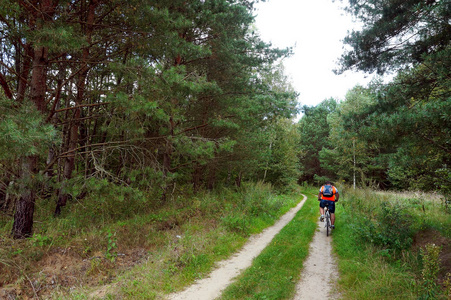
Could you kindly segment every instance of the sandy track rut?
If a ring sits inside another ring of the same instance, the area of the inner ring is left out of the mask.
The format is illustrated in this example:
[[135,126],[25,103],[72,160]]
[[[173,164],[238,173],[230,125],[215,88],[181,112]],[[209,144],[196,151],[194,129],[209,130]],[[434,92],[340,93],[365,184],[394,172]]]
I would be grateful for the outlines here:
[[323,222],[318,222],[319,231],[316,232],[310,245],[309,254],[308,258],[304,263],[304,267],[301,274],[301,279],[296,288],[296,294],[293,300],[310,299],[308,300],[333,299],[338,299],[339,295],[333,290],[338,277],[338,273],[335,261],[332,254],[331,237],[326,235],[326,230]]

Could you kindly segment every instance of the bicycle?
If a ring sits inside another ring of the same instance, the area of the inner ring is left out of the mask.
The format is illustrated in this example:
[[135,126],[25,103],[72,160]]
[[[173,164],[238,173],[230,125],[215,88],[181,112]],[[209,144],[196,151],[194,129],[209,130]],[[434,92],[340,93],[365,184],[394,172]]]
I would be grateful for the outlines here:
[[325,221],[326,233],[328,237],[331,232],[331,228],[330,213],[328,208],[328,204],[326,204],[325,209]]

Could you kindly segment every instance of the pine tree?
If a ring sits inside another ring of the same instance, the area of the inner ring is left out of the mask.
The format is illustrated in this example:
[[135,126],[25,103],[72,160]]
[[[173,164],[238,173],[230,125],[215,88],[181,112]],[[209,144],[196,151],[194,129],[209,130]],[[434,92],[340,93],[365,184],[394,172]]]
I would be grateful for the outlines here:
[[448,178],[445,170],[449,167],[451,149],[449,143],[450,137],[451,91],[450,87],[451,53],[451,1],[446,1],[362,1],[351,1],[348,10],[365,23],[365,27],[360,31],[351,33],[344,41],[353,48],[341,57],[341,70],[354,69],[370,72],[376,71],[381,74],[387,71],[397,72],[395,79],[390,83],[377,89],[374,104],[369,107],[367,111],[356,115],[364,120],[361,132],[367,132],[366,137],[380,140],[381,152],[380,158],[388,162],[387,174],[392,184],[399,188],[413,188],[430,189],[441,188],[443,181],[447,185]]
[[[39,135],[30,129],[14,139],[18,152],[11,156],[22,162],[19,168],[11,160],[7,163],[9,171],[2,174],[4,182],[13,182],[12,173],[19,174],[20,196],[16,201],[13,235],[17,238],[31,236],[34,204],[41,197],[42,185],[59,186],[55,216],[72,196],[81,197],[87,192],[86,178],[144,189],[160,187],[163,197],[171,183],[177,180],[184,184],[191,182],[197,189],[204,185],[212,188],[217,180],[225,180],[231,156],[237,166],[249,157],[239,154],[240,148],[232,145],[245,144],[244,137],[280,116],[290,116],[295,110],[293,92],[271,90],[270,85],[262,80],[262,73],[271,72],[273,63],[290,53],[289,49],[273,49],[250,30],[253,20],[253,1],[186,1],[100,0],[64,1],[37,0],[29,2],[2,1],[0,5],[3,53],[5,64],[0,70],[0,84],[3,94],[2,105],[12,111],[34,110],[29,124],[39,124]],[[20,119],[8,114],[0,125],[0,130],[8,131]],[[77,193],[69,192],[76,182],[82,183]],[[0,140],[3,144],[12,141],[10,133]],[[145,175],[149,182],[141,180]]]

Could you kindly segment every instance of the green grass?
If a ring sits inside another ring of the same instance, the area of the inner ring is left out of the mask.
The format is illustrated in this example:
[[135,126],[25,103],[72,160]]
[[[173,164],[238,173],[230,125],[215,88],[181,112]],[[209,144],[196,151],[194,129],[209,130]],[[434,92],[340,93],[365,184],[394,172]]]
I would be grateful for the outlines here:
[[334,233],[333,240],[334,251],[337,255],[340,277],[338,283],[343,299],[446,299],[444,288],[440,287],[438,278],[428,278],[429,282],[434,282],[426,288],[424,274],[428,269],[421,251],[423,245],[415,245],[416,236],[423,232],[437,231],[442,238],[435,240],[435,236],[426,236],[424,243],[440,243],[444,238],[449,240],[450,234],[451,220],[450,215],[444,212],[441,201],[434,196],[409,194],[379,193],[369,190],[350,190],[345,191],[345,195],[338,204],[337,217],[338,226]]
[[[121,286],[121,291],[115,294],[128,299],[151,299],[160,297],[164,294],[179,291],[191,284],[196,280],[206,276],[213,268],[215,262],[226,258],[241,248],[247,240],[250,233],[258,233],[275,222],[281,215],[285,213],[300,200],[300,195],[280,196],[267,198],[263,197],[261,201],[270,201],[266,204],[273,209],[257,214],[250,214],[246,217],[241,209],[229,215],[226,222],[222,217],[222,223],[225,227],[219,226],[213,230],[201,232],[191,232],[193,224],[188,224],[179,231],[184,233],[182,238],[168,245],[165,251],[151,255],[151,264],[139,266],[119,280],[126,283]],[[237,222],[232,222],[228,219],[233,219]]]
[[[227,258],[242,247],[251,234],[258,233],[275,222],[281,216],[301,200],[300,194],[286,195],[276,195],[268,184],[246,184],[241,190],[227,189],[188,196],[175,196],[165,203],[152,209],[151,203],[134,200],[126,210],[135,212],[126,217],[120,211],[125,203],[115,199],[117,206],[101,206],[96,210],[96,203],[89,197],[82,202],[69,204],[60,218],[54,219],[43,214],[52,204],[40,203],[37,213],[37,224],[33,238],[19,241],[7,239],[5,230],[1,244],[0,253],[5,259],[0,262],[0,271],[7,270],[9,285],[22,290],[24,294],[34,296],[29,282],[38,282],[46,293],[38,296],[48,299],[87,299],[100,290],[106,290],[102,297],[109,299],[158,299],[169,293],[182,290],[196,280],[207,275],[214,267],[215,262]],[[63,271],[58,274],[58,284],[53,286],[48,285],[49,274],[41,272],[42,259],[63,252],[77,260],[80,265],[67,274]],[[135,262],[122,266],[125,258],[133,258],[133,248],[144,252],[139,262]],[[60,283],[65,277],[77,280],[77,284],[68,286]],[[20,267],[15,269],[8,267],[5,263]],[[30,281],[24,280],[21,274],[26,274]],[[126,256],[119,256],[120,253],[126,253]],[[82,268],[80,264],[89,265]],[[8,225],[5,219],[3,225]]]
[[402,267],[387,263],[376,247],[362,243],[361,239],[357,235],[354,230],[352,217],[344,212],[337,215],[340,226],[334,231],[333,240],[333,246],[338,257],[339,278],[338,283],[344,299],[416,299],[415,293],[412,290],[414,282],[412,278],[412,274]]
[[[88,299],[93,293],[105,290],[104,299],[159,299],[170,293],[182,290],[199,278],[207,276],[217,261],[227,258],[242,247],[250,235],[261,232],[301,200],[300,194],[276,195],[268,184],[247,184],[240,190],[231,189],[187,195],[182,192],[163,203],[155,203],[143,195],[137,195],[129,202],[123,200],[131,191],[114,190],[108,197],[120,196],[108,202],[88,197],[82,201],[70,203],[59,218],[51,218],[53,202],[38,202],[34,237],[23,240],[13,240],[9,237],[11,218],[0,216],[0,271],[2,284],[21,291],[22,295],[30,297],[36,296],[29,282],[34,282],[38,297],[48,299]],[[420,251],[412,248],[416,234],[432,231],[437,232],[441,240],[450,238],[451,218],[444,212],[439,200],[423,196],[377,193],[369,190],[343,190],[342,197],[337,206],[337,228],[332,237],[340,274],[338,287],[343,299],[424,299],[428,296],[446,300],[439,282],[430,274],[426,282],[421,275],[426,271],[434,275],[434,261],[428,261]],[[317,188],[304,191],[309,198],[297,215],[275,238],[253,263],[224,293],[223,299],[290,299],[293,295],[312,237],[315,232],[318,213]],[[71,271],[57,273],[57,284],[49,284],[50,275],[42,269],[43,260],[59,256]],[[138,250],[143,253],[138,261],[121,266],[125,257],[133,258],[133,250]],[[81,265],[71,269],[67,259]],[[64,285],[65,280],[75,282]],[[399,223],[399,217],[407,221]],[[128,253],[120,258],[119,253]]]
[[251,267],[241,274],[224,292],[221,299],[288,299],[292,298],[295,292],[295,286],[298,281],[304,261],[308,254],[309,245],[317,228],[318,204],[316,197],[313,193],[307,193],[308,199],[301,210],[297,214],[291,222],[282,229],[279,233],[254,261]]

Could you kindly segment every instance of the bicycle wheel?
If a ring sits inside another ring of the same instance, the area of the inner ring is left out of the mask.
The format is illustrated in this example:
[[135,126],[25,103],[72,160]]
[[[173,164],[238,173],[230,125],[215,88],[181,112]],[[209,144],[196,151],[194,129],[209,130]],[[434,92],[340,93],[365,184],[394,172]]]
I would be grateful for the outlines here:
[[330,215],[328,211],[326,213],[326,233],[328,237],[330,233]]

